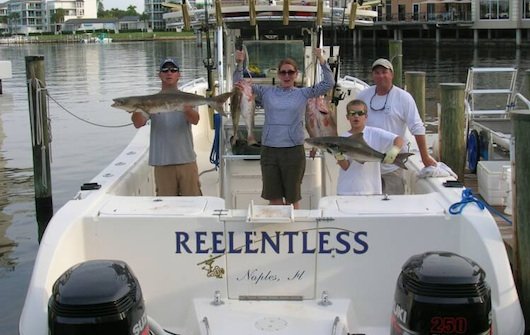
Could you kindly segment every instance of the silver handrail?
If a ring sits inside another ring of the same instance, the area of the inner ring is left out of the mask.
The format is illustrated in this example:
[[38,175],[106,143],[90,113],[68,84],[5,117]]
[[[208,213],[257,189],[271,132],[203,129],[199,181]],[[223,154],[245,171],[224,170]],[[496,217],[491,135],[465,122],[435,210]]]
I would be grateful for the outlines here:
[[518,98],[522,103],[526,104],[527,108],[530,109],[530,100],[528,100],[525,96],[520,93],[517,93],[515,97],[516,97],[515,101],[517,101]]

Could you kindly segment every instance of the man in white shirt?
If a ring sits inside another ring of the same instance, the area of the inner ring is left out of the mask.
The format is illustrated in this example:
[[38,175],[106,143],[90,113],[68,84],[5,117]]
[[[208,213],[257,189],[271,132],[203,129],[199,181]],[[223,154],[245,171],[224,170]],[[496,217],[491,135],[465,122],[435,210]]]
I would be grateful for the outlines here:
[[[375,85],[365,89],[357,95],[357,99],[363,100],[368,107],[370,117],[367,122],[367,125],[384,129],[405,138],[405,134],[407,127],[415,138],[419,149],[422,161],[425,166],[436,166],[436,160],[429,155],[426,143],[425,134],[425,127],[419,115],[414,99],[409,93],[402,89],[393,85],[393,76],[394,76],[392,63],[386,59],[380,58],[375,61],[372,66],[372,75]],[[403,194],[405,190],[404,172],[394,165],[382,164],[381,169],[383,188],[383,192],[387,194]]]

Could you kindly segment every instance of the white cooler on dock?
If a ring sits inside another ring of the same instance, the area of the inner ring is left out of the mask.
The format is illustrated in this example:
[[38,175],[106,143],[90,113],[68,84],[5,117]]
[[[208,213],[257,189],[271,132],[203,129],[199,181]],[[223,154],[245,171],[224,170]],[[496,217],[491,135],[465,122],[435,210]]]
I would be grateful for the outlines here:
[[506,196],[507,184],[503,177],[503,168],[510,168],[510,161],[479,161],[477,167],[478,191],[482,197],[488,204],[496,206],[504,205],[504,201]]

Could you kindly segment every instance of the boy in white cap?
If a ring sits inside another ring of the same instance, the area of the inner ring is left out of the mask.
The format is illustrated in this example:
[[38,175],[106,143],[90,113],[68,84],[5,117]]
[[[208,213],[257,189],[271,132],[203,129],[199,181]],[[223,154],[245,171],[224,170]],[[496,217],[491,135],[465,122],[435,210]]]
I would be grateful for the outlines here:
[[[436,166],[436,161],[429,155],[425,137],[425,127],[421,119],[415,102],[413,98],[409,93],[402,89],[393,85],[394,68],[392,64],[388,59],[380,58],[372,63],[372,77],[375,85],[369,87],[359,93],[356,98],[364,101],[368,107],[370,117],[365,125],[382,128],[403,138],[404,139],[407,127],[415,138],[419,149],[422,161],[425,166]],[[381,164],[381,169],[383,188],[383,193],[388,194],[404,194],[405,190],[405,184],[403,171],[394,165],[386,164]]]
[[[196,162],[196,154],[194,150],[191,126],[199,123],[199,114],[192,105],[184,106],[183,111],[178,111],[167,113],[160,113],[148,114],[144,112],[136,112],[132,114],[131,118],[135,127],[139,128],[145,125],[150,118],[151,122],[149,164],[154,166],[156,190],[157,196],[198,196],[202,195],[200,188],[198,169]],[[180,69],[175,59],[171,58],[165,58],[160,62],[158,75],[161,80],[161,91],[178,90],[178,82],[180,78]]]

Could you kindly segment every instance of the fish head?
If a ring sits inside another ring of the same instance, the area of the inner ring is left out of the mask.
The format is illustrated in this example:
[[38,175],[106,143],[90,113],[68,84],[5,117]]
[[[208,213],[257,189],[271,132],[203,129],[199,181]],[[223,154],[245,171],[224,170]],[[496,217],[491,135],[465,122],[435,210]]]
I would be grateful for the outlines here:
[[333,151],[339,151],[340,147],[339,138],[331,136],[326,136],[322,137],[317,137],[309,138],[305,139],[306,143],[313,146],[314,147],[328,151],[328,152]]
[[129,112],[133,112],[137,110],[137,107],[132,104],[131,105],[130,99],[129,99],[125,97],[121,98],[115,98],[113,99],[114,103],[110,106],[112,107],[124,110]]

